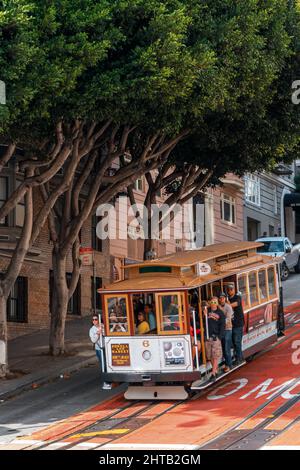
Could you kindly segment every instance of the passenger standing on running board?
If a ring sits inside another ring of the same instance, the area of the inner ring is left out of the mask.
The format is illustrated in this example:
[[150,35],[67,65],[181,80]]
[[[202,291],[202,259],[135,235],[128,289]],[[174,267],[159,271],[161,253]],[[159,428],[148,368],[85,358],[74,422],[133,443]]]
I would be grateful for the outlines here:
[[226,294],[222,292],[219,296],[219,305],[220,309],[224,312],[226,318],[225,333],[222,341],[223,357],[224,355],[225,365],[224,372],[228,372],[232,367],[232,359],[231,355],[232,341],[232,321],[234,313],[231,305],[227,300]]
[[237,294],[234,283],[231,283],[227,285],[228,299],[233,309],[234,314],[232,322],[232,338],[236,361],[237,365],[242,363],[244,361],[243,357],[242,348],[242,344],[244,324],[245,323],[244,319],[244,315],[241,296]]
[[225,316],[223,312],[218,305],[218,298],[213,296],[210,302],[210,307],[208,311],[204,307],[204,313],[207,317],[206,325],[206,340],[205,344],[206,354],[207,360],[211,362],[212,366],[212,374],[210,380],[214,382],[216,380],[217,376],[219,362],[222,358],[222,348],[221,341],[224,335],[225,327]]

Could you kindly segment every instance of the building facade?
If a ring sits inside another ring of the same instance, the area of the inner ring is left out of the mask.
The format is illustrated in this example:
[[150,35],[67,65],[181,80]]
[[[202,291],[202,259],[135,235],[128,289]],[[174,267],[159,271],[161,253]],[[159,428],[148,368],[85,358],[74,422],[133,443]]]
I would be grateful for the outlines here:
[[244,222],[243,211],[244,189],[244,183],[242,179],[232,174],[228,174],[222,181],[222,186],[213,189],[209,189],[204,196],[203,221],[203,233],[202,237],[203,241],[202,246],[205,246],[217,243],[222,243],[232,241],[242,241],[244,236]]
[[296,242],[296,222],[295,213],[292,208],[285,204],[286,196],[294,192],[295,188],[294,180],[295,174],[295,164],[290,165],[280,165],[275,169],[273,173],[247,174],[244,179],[245,183],[244,218],[244,239],[251,241],[264,236],[288,236],[292,242]]

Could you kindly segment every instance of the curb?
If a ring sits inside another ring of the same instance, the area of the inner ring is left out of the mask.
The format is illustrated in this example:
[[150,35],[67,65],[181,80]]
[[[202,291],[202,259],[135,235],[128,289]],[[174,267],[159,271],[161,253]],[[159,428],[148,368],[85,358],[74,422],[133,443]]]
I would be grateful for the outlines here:
[[25,391],[32,389],[33,384],[36,384],[36,389],[46,384],[59,379],[61,374],[70,374],[75,372],[89,365],[92,365],[98,363],[98,358],[94,355],[77,363],[56,371],[50,375],[46,377],[40,374],[34,377],[28,377],[27,381],[20,385],[16,385],[14,389],[0,394],[0,401],[4,401],[10,398],[12,398],[20,394]]

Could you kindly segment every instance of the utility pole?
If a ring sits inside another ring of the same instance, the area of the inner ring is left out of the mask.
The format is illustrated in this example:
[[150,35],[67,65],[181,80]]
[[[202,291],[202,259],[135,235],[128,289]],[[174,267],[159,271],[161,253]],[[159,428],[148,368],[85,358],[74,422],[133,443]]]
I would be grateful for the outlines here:
[[4,81],[0,80],[0,104],[5,105],[6,105],[6,86]]

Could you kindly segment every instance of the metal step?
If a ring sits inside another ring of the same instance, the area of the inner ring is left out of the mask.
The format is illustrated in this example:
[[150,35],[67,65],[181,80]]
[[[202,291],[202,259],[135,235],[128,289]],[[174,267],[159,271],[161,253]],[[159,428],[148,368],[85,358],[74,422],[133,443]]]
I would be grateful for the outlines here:
[[190,388],[192,390],[203,390],[216,383],[225,377],[241,367],[246,364],[246,361],[243,361],[243,362],[235,366],[230,370],[227,372],[223,372],[219,374],[214,382],[210,381],[210,379],[205,377],[194,382],[192,384]]
[[167,386],[163,386],[155,385],[153,386],[129,386],[127,390],[124,395],[125,398],[129,400],[182,400],[186,400],[189,396],[187,392],[183,386],[173,386],[171,385]]

